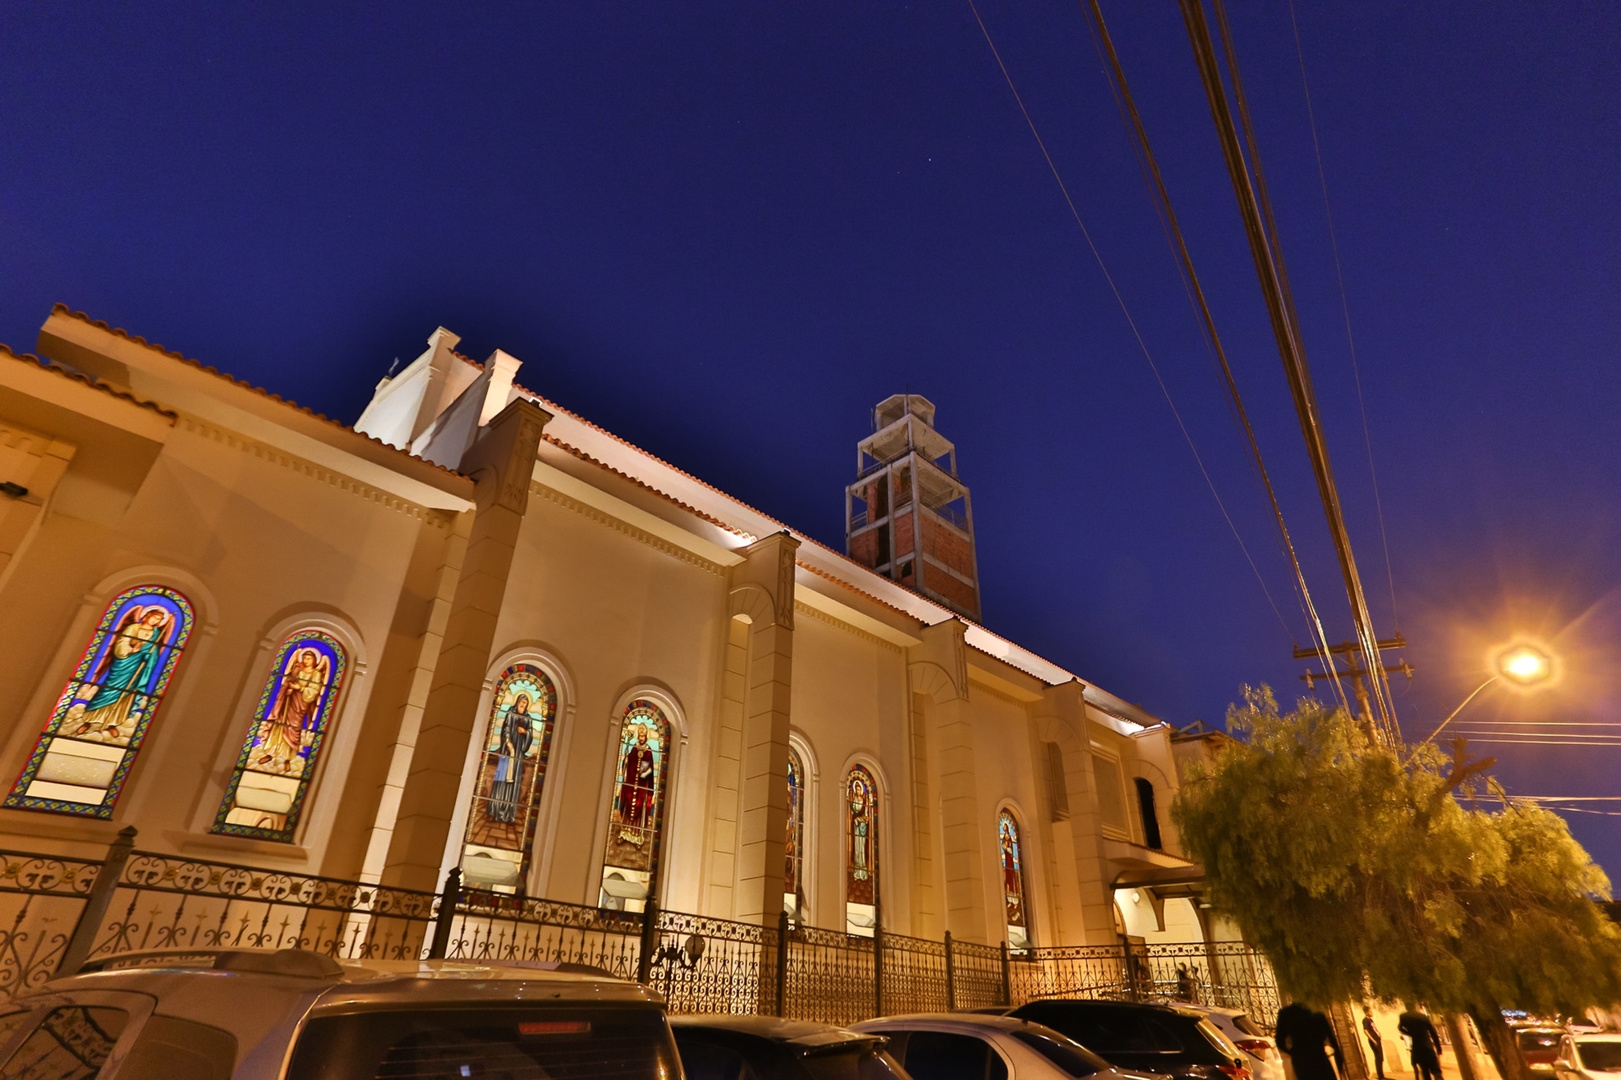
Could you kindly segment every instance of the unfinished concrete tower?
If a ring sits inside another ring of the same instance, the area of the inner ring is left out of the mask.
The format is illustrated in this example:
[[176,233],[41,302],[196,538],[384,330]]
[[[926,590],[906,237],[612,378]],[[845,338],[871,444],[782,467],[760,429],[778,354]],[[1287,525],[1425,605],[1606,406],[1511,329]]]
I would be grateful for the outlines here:
[[918,394],[901,394],[887,398],[874,409],[874,433],[858,444],[858,480],[846,488],[847,554],[856,561],[978,622],[981,615],[970,491],[958,478],[954,445],[933,428],[935,405]]

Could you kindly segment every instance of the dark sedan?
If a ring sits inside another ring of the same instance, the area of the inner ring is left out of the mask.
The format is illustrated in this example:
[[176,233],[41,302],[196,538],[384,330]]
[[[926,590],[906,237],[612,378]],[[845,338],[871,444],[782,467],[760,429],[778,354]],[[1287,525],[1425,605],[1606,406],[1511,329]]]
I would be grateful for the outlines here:
[[1187,1080],[1252,1080],[1241,1051],[1200,1012],[1170,1006],[1107,1001],[1051,999],[1030,1002],[1007,1013],[1057,1030],[1120,1069],[1165,1074]]
[[669,1019],[687,1080],[910,1080],[907,1074],[884,1049],[886,1039],[818,1023],[751,1016],[707,1015],[676,1017]]

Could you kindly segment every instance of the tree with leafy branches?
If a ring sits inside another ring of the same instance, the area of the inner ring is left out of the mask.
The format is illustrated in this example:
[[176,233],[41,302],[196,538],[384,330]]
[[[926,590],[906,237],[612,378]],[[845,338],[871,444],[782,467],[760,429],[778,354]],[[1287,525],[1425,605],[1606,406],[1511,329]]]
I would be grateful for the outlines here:
[[1376,744],[1346,712],[1303,698],[1292,713],[1281,714],[1270,689],[1243,687],[1244,704],[1229,708],[1228,729],[1242,736],[1189,774],[1171,811],[1189,855],[1205,867],[1209,901],[1270,958],[1285,994],[1315,1006],[1364,999],[1427,1003],[1434,1012],[1471,1015],[1503,1080],[1530,1080],[1501,1009],[1518,1008],[1540,1016],[1573,1015],[1621,1001],[1621,931],[1596,902],[1609,897],[1609,883],[1557,814],[1509,798],[1484,774],[1495,761],[1470,759],[1464,740],[1455,740],[1451,756],[1430,745],[1408,750]]

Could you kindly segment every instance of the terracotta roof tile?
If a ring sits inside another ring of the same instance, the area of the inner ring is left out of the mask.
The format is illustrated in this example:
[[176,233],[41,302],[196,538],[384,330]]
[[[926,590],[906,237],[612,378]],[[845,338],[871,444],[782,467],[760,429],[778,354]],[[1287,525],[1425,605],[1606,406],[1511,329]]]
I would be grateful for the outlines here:
[[149,401],[137,398],[131,393],[112,387],[88,374],[71,368],[58,362],[27,353],[18,353],[0,342],[0,354],[15,360],[32,364],[61,377],[82,383],[95,390],[124,400],[136,406],[153,412],[172,420],[178,419],[178,414]]
[[462,477],[462,474],[358,431],[350,426],[213,367],[118,328],[59,303],[53,306],[53,313],[73,318],[228,382],[360,438],[452,476]]

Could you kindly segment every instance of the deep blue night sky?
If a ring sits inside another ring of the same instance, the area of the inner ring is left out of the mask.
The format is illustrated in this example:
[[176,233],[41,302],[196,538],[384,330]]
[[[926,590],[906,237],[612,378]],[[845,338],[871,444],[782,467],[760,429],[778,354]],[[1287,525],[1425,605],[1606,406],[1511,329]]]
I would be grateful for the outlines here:
[[[1245,681],[1296,694],[1306,628],[1079,8],[984,1],[980,9],[1288,626],[1281,626],[1226,525],[964,2],[924,5],[381,5],[342,15],[325,6],[7,5],[0,13],[0,340],[26,350],[56,300],[351,422],[379,376],[443,323],[480,359],[498,345],[526,361],[520,381],[826,542],[842,546],[842,493],[873,403],[905,387],[933,398],[974,494],[987,625],[1176,723],[1218,719]],[[1567,677],[1534,698],[1487,690],[1465,719],[1621,723],[1621,504],[1617,498],[1621,256],[1621,16],[1613,5],[1307,4],[1297,8],[1394,563],[1394,614],[1287,2],[1234,5],[1235,31],[1356,549],[1381,634],[1400,626],[1419,674],[1397,694],[1406,733],[1422,736],[1477,684],[1491,643],[1529,632],[1557,645]],[[1350,636],[1348,612],[1223,164],[1175,4],[1105,7],[1331,635]],[[1491,745],[1511,793],[1614,796],[1621,747]],[[1621,868],[1621,817],[1571,813],[1573,829],[1603,863]]]

